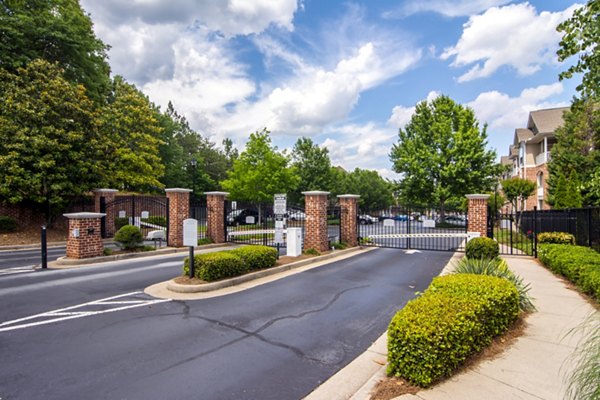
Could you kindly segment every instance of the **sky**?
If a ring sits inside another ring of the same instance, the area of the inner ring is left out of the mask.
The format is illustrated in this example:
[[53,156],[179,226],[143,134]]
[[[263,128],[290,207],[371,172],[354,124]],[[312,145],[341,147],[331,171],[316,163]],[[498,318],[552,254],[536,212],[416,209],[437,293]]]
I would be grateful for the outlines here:
[[82,7],[90,14],[97,36],[112,47],[108,53],[112,71],[134,84],[162,109],[171,101],[177,111],[188,119],[192,128],[219,144],[227,137],[242,151],[250,133],[267,128],[276,147],[289,151],[300,136],[309,137],[317,144],[328,148],[332,163],[350,171],[355,168],[374,169],[388,179],[399,179],[388,156],[398,139],[398,130],[409,122],[416,103],[444,94],[473,109],[482,127],[487,123],[488,147],[496,151],[498,156],[507,155],[516,128],[526,126],[529,111],[569,105],[580,77],[560,82],[557,75],[574,61],[559,63],[555,54],[561,37],[555,27],[581,5],[572,1],[536,0],[525,2],[502,0],[375,0],[353,1],[315,0],[81,0]]

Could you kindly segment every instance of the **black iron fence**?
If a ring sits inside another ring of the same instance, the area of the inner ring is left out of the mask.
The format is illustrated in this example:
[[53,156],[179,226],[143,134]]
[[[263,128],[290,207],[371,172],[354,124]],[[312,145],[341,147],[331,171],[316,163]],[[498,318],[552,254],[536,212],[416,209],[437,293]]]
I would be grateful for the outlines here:
[[116,232],[122,227],[126,225],[132,225],[137,226],[141,230],[144,237],[149,237],[150,232],[155,231],[165,231],[164,235],[160,235],[160,237],[168,237],[169,216],[168,209],[168,198],[160,196],[142,196],[133,195],[131,196],[118,196],[112,201],[105,201],[104,197],[100,198],[100,212],[107,214],[102,219],[101,232],[103,238],[113,237]]
[[189,206],[190,213],[189,217],[198,221],[198,238],[199,242],[207,240],[207,235],[208,217],[206,197],[202,196],[197,197],[193,195],[190,199],[190,208]]

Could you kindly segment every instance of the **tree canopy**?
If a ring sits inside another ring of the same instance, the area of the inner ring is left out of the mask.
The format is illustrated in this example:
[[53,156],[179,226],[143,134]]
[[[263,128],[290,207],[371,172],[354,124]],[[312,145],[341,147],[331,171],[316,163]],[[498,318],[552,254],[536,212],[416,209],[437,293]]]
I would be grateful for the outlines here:
[[292,165],[298,177],[298,186],[291,194],[291,202],[298,202],[302,197],[301,192],[312,190],[330,191],[332,178],[331,173],[331,164],[327,148],[322,148],[317,145],[309,138],[302,137],[297,140],[292,151]]
[[361,211],[368,212],[383,210],[388,208],[392,203],[393,198],[392,193],[392,184],[388,181],[381,177],[377,171],[357,168],[350,173],[346,174],[344,185],[346,193],[360,195],[358,203]]
[[516,177],[501,182],[503,191],[506,198],[511,204],[514,212],[522,210],[524,201],[535,192],[536,184],[529,180]]
[[413,205],[438,206],[443,218],[446,204],[452,198],[460,199],[468,193],[487,192],[491,188],[494,177],[498,175],[500,167],[495,163],[496,153],[486,149],[486,127],[480,130],[479,125],[472,110],[455,102],[447,96],[440,96],[430,102],[424,101],[416,105],[416,110],[405,128],[399,130],[399,141],[393,146],[390,156],[394,171],[403,175],[399,185],[400,197]]

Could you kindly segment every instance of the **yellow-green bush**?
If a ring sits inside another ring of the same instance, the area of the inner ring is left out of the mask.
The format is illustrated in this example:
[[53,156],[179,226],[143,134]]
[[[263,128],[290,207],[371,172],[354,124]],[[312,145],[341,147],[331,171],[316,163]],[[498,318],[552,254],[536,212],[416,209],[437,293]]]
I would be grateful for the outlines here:
[[575,245],[575,238],[572,234],[563,232],[544,232],[537,235],[538,244],[568,244]]
[[483,259],[481,258],[492,259],[498,257],[499,253],[499,244],[494,240],[490,238],[484,237],[478,237],[470,240],[467,244],[465,249],[465,253],[466,257],[473,259]]
[[[212,253],[199,254],[194,257],[194,267],[195,277],[208,282],[236,276],[248,272],[248,269],[240,257],[229,252],[214,252]],[[189,257],[184,260],[183,271],[185,275],[189,275]]]
[[418,386],[426,387],[438,380],[451,374],[471,355],[477,352],[490,343],[493,337],[502,333],[516,320],[519,312],[519,296],[516,287],[508,281],[497,277],[467,274],[457,274],[435,278],[430,286],[423,295],[411,301],[392,319],[388,331],[388,374],[401,377]]
[[277,260],[277,250],[271,247],[265,246],[245,246],[230,251],[228,252],[236,255],[242,259],[249,271],[250,270],[269,268],[274,266]]

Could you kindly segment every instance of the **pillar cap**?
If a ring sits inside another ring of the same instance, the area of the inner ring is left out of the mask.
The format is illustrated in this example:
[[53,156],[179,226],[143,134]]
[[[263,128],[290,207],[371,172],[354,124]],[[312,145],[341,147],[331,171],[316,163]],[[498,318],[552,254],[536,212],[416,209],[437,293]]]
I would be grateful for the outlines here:
[[169,188],[164,190],[167,193],[189,193],[193,191],[191,189],[179,188]]
[[324,191],[305,191],[300,193],[304,194],[302,195],[309,196],[316,196],[323,195],[325,196],[330,194],[330,192]]
[[338,195],[337,198],[344,199],[357,199],[361,197],[360,195],[350,194],[346,194],[342,195]]
[[483,200],[487,200],[490,196],[489,194],[470,194],[466,195],[466,197],[471,200],[475,200],[479,199]]
[[225,196],[225,197],[229,195],[230,194],[229,192],[217,191],[213,191],[209,192],[204,192],[205,195],[209,196]]
[[93,192],[102,193],[115,193],[119,191],[116,189],[100,188],[98,189],[94,189]]
[[86,219],[101,218],[107,215],[105,213],[85,212],[80,212],[78,213],[69,213],[63,214],[63,216],[69,219]]

